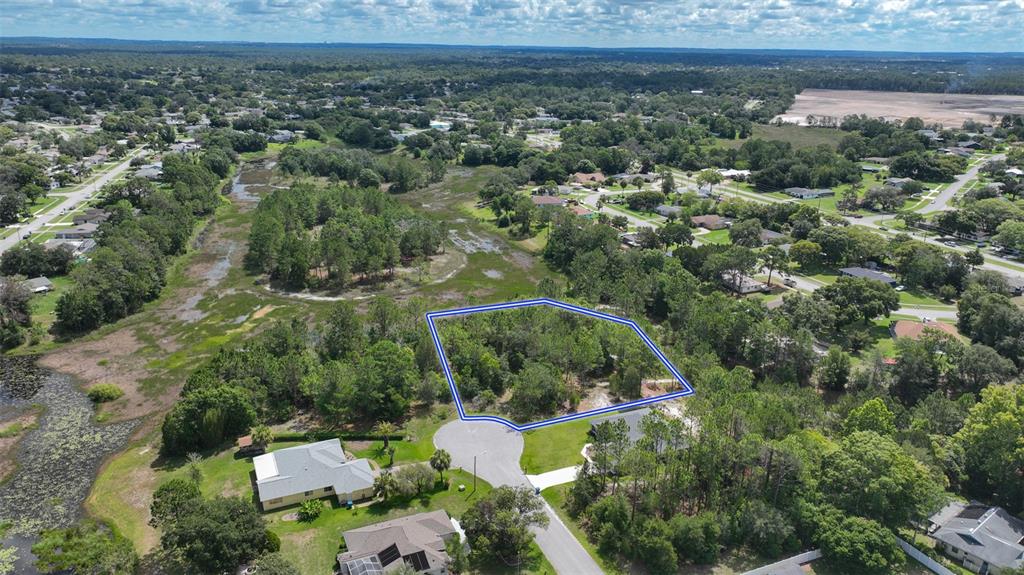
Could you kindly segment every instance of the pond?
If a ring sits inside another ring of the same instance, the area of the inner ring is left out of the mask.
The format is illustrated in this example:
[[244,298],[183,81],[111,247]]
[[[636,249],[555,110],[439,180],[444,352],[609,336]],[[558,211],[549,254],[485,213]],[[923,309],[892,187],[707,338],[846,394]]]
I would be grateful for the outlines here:
[[11,524],[1,543],[19,549],[15,573],[35,573],[29,549],[41,529],[69,526],[82,516],[83,504],[101,464],[106,457],[123,448],[138,422],[132,421],[103,425],[95,423],[95,407],[72,378],[37,367],[32,358],[0,356],[0,418],[7,420],[34,406],[43,408],[37,427],[26,433],[15,451],[17,467],[0,487],[0,523]]

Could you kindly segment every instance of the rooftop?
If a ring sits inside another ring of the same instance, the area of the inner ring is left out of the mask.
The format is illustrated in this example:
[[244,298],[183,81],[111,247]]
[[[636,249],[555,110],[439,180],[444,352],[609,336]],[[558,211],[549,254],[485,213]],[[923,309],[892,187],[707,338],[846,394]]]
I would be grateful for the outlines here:
[[920,339],[926,330],[938,332],[943,332],[955,336],[959,335],[956,329],[953,325],[940,322],[928,322],[908,320],[898,320],[892,324],[892,332],[894,337],[899,338],[909,338],[915,340]]
[[354,493],[373,486],[374,475],[366,459],[348,461],[337,438],[279,450],[253,458],[259,496],[261,502],[331,486],[337,496]]
[[418,572],[437,569],[446,565],[448,558],[445,548],[445,541],[457,532],[445,510],[437,510],[383,522],[343,532],[347,548],[346,552],[337,556],[342,575],[367,575],[395,571],[404,563]]
[[990,507],[977,503],[952,502],[930,518],[932,526],[929,532],[934,539],[963,550],[993,565],[1005,568],[1024,566],[1024,522],[998,507]]

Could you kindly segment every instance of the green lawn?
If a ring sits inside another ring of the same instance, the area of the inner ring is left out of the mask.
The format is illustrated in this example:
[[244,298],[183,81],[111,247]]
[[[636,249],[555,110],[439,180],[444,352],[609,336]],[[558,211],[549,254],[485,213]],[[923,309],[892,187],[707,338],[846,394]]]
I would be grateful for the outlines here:
[[524,449],[520,462],[522,468],[529,474],[537,474],[583,463],[581,452],[583,447],[589,440],[590,419],[579,419],[524,432]]
[[[793,124],[784,124],[780,126],[753,124],[751,139],[756,138],[767,140],[776,140],[788,142],[796,148],[812,147],[824,144],[835,149],[845,133],[836,129],[820,128],[800,126]],[[729,148],[739,148],[746,140],[739,139],[733,140],[717,139],[718,145]]]
[[899,295],[901,304],[935,306],[949,309],[950,305],[921,290],[907,290],[899,292]]
[[[450,407],[436,411],[429,415],[412,419],[401,428],[406,435],[406,439],[401,441],[391,441],[390,444],[396,448],[394,460],[396,464],[427,461],[434,452],[433,436],[441,425],[456,418],[454,412]],[[355,452],[356,456],[371,459],[377,462],[381,467],[385,467],[389,462],[389,456],[384,452],[383,441],[373,441],[370,446]]]
[[721,229],[708,232],[704,234],[693,236],[702,243],[715,244],[731,244],[731,242],[728,229]]

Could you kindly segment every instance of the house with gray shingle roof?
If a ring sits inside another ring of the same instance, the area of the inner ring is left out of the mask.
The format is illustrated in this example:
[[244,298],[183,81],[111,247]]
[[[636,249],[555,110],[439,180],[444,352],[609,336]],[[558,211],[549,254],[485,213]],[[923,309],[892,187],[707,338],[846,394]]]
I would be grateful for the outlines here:
[[259,501],[265,511],[324,497],[335,497],[343,504],[372,497],[375,474],[366,459],[347,460],[339,440],[334,439],[278,450],[254,458],[257,492]]
[[998,575],[1006,570],[1024,568],[1024,521],[1015,517],[1000,507],[991,507],[975,502],[970,503],[952,502],[929,519],[928,533],[937,543],[937,547],[960,562],[966,568],[974,572]]
[[418,574],[446,575],[449,557],[446,551],[446,544],[458,531],[445,510],[436,510],[387,521],[343,532],[347,550],[337,556],[340,575],[374,575],[388,573],[399,570],[403,566],[407,566]]

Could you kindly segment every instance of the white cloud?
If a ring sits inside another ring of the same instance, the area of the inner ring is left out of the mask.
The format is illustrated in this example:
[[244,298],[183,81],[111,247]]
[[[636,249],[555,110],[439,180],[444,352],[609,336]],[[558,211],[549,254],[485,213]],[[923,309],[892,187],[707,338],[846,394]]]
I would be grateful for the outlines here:
[[1019,31],[1024,29],[1024,0],[453,0],[47,0],[1,0],[0,33],[7,36],[20,35],[216,40],[287,41],[489,43],[576,46],[651,46],[869,49],[1024,51]]

